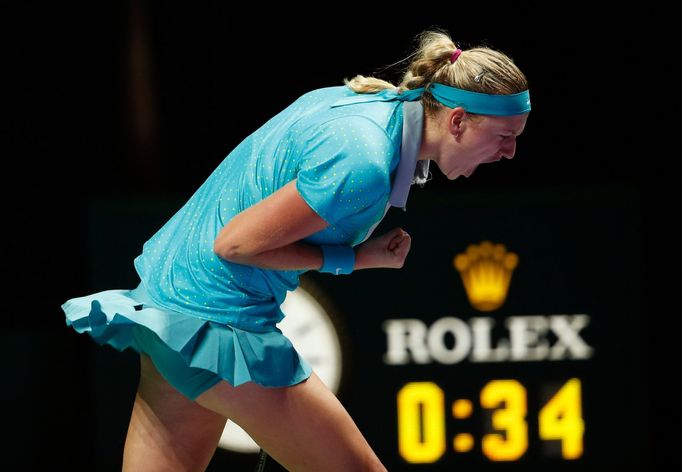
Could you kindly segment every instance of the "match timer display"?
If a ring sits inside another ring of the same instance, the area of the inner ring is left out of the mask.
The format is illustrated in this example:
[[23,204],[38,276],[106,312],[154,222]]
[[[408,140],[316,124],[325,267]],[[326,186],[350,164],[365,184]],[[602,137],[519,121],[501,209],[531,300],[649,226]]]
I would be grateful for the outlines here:
[[[431,463],[440,460],[448,451],[448,446],[455,453],[468,453],[478,451],[491,461],[514,461],[520,459],[528,449],[529,421],[536,421],[539,438],[546,441],[558,441],[560,454],[563,459],[578,459],[583,453],[584,423],[581,404],[581,381],[575,377],[567,380],[545,404],[540,406],[538,415],[534,418],[529,418],[526,387],[515,379],[497,379],[488,381],[481,389],[477,399],[463,398],[447,399],[445,391],[434,382],[410,382],[397,393],[398,446],[401,457],[409,463]],[[448,416],[456,420],[470,420],[476,407],[485,410],[488,414],[480,415],[476,430],[485,432],[477,438],[472,432],[456,432],[449,436],[447,428]]]

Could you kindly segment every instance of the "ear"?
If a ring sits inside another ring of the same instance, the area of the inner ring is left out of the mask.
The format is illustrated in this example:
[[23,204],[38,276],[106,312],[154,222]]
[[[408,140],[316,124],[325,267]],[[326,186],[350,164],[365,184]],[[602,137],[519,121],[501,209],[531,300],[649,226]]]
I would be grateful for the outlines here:
[[462,124],[466,115],[466,111],[461,107],[457,107],[448,111],[448,130],[452,135],[457,136],[462,132]]

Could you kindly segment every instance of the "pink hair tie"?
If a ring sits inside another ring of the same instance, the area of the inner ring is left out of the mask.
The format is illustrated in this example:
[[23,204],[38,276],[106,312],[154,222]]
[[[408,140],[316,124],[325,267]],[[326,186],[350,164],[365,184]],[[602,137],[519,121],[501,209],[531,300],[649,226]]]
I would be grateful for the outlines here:
[[455,62],[457,58],[461,55],[462,51],[462,50],[458,48],[457,47],[455,51],[452,55],[450,59],[450,62],[453,63]]

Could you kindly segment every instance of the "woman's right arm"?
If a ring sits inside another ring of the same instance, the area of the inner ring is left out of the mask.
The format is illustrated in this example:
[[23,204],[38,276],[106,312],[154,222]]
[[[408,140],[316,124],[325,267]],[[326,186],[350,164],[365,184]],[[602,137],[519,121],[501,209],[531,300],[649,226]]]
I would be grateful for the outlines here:
[[[329,224],[315,212],[298,193],[295,179],[266,198],[235,216],[221,230],[214,243],[214,252],[220,257],[229,261],[268,269],[285,270],[319,270],[323,264],[323,256],[320,246],[299,242],[303,239],[326,228]],[[376,239],[371,239],[356,247],[355,270],[376,267],[402,267],[410,245],[409,235],[398,228]]]

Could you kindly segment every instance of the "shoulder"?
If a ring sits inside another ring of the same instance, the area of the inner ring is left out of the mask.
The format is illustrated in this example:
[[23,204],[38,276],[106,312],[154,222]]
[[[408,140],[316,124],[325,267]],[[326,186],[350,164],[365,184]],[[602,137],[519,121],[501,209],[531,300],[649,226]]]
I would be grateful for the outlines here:
[[345,186],[364,188],[369,195],[369,190],[380,192],[390,184],[390,163],[394,152],[393,143],[388,137],[384,129],[368,118],[361,116],[344,116],[334,118],[319,124],[306,139],[302,154],[301,168],[306,176],[312,172],[316,179]]
[[320,139],[334,142],[338,145],[346,145],[358,151],[364,152],[368,151],[377,152],[393,152],[393,143],[385,129],[370,117],[359,114],[333,116],[309,128],[307,136],[314,141]]

